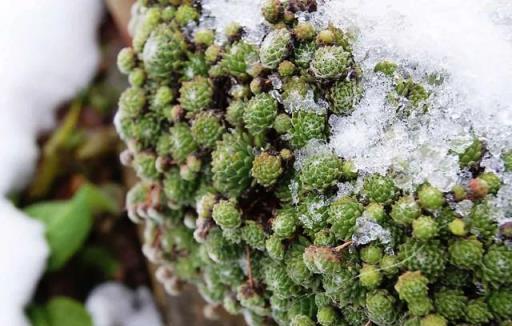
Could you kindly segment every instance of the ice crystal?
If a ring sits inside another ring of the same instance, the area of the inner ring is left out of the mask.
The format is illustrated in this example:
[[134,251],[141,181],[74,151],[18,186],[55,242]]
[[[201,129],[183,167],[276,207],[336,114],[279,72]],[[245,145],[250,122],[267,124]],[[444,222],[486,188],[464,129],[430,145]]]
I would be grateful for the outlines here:
[[384,228],[379,224],[364,214],[356,220],[356,224],[355,231],[352,237],[352,241],[357,245],[363,245],[378,240],[381,244],[386,244],[390,243],[391,239],[391,235],[390,231]]

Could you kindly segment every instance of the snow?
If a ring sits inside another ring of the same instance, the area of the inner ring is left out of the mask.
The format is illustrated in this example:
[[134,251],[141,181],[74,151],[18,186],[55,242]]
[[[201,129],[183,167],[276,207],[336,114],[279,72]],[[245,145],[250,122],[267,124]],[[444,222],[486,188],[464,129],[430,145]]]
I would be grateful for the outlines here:
[[463,200],[461,201],[453,204],[453,207],[455,211],[459,216],[464,217],[469,217],[473,206],[473,202],[469,200]]
[[[503,149],[511,147],[512,123],[512,90],[509,85],[512,81],[512,3],[505,1],[454,0],[449,2],[438,0],[401,1],[389,0],[380,1],[364,0],[332,0],[325,3],[318,12],[307,18],[322,26],[330,21],[355,35],[354,49],[357,62],[361,63],[365,73],[363,84],[366,91],[363,99],[351,116],[332,119],[333,135],[331,144],[339,155],[352,160],[360,171],[385,173],[390,170],[397,174],[397,184],[408,191],[421,183],[427,181],[447,192],[457,182],[459,173],[457,153],[471,143],[471,132],[485,140],[494,159],[498,158]],[[428,74],[439,73],[445,81],[439,86],[426,86],[432,94],[429,99],[429,112],[404,118],[389,107],[385,98],[391,87],[389,79],[373,73],[373,66],[384,58],[396,62],[403,68],[401,72],[426,85]]]
[[44,268],[48,251],[43,227],[40,223],[28,218],[3,197],[0,201],[0,266],[1,270],[0,285],[2,289],[0,293],[0,325],[27,325],[23,312],[23,306],[31,299],[33,290]]
[[341,182],[337,184],[337,188],[338,188],[336,195],[336,198],[341,198],[352,195],[355,191],[355,185],[351,182]]
[[92,291],[86,302],[86,307],[92,317],[94,326],[110,326],[114,325],[121,326],[137,326],[141,325],[154,326],[163,325],[149,289],[145,287],[140,287],[136,290],[132,290],[119,283],[113,282],[109,282],[98,286]]
[[374,241],[379,240],[381,244],[390,244],[392,237],[390,231],[384,228],[372,219],[364,215],[356,219],[355,231],[352,237],[352,241],[353,241],[355,245],[362,245],[367,244]]
[[263,18],[261,14],[261,1],[249,0],[206,0],[202,2],[202,11],[203,15],[200,25],[204,27],[215,27],[219,33],[217,33],[218,41],[221,42],[225,40],[223,33],[226,27],[233,23],[237,23],[244,28],[246,34],[245,39],[250,42],[257,44],[261,42],[265,34],[265,29],[263,23]]
[[[0,1],[0,42],[2,46],[0,53],[0,113],[2,117],[0,121],[0,195],[5,196],[22,188],[31,176],[38,153],[35,136],[42,130],[51,127],[53,120],[53,112],[60,103],[76,94],[93,76],[99,55],[96,44],[96,30],[100,17],[101,2],[97,0],[76,0],[71,2],[63,0],[27,0],[18,2]],[[26,217],[4,198],[0,200],[0,266],[1,270],[0,285],[0,325],[28,325],[23,313],[24,306],[30,299],[37,281],[44,268],[48,251],[42,225]]]
[[300,110],[314,112],[320,115],[325,114],[328,108],[327,102],[321,99],[315,100],[314,96],[314,92],[312,90],[308,90],[305,96],[300,95],[295,91],[290,92],[291,94],[284,100],[282,100],[285,110],[289,113],[300,111]]
[[512,221],[512,173],[508,172],[503,174],[502,182],[503,182],[498,192],[495,197],[490,200],[492,210],[491,211],[491,215],[493,219],[497,221],[499,225],[503,225]]

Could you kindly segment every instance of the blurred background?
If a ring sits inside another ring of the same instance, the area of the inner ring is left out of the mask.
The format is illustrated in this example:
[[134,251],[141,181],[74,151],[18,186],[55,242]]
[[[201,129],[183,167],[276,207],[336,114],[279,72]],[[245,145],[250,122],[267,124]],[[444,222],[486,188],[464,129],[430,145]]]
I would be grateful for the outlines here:
[[140,239],[143,232],[124,215],[124,194],[135,181],[131,171],[122,168],[118,160],[123,147],[112,124],[119,93],[126,85],[115,64],[118,51],[130,43],[128,28],[132,0],[28,0],[16,2],[0,0],[0,43],[2,47],[0,54],[0,135],[0,189],[2,195],[0,209],[0,325],[88,326],[159,325],[214,325],[239,324],[238,320],[206,321],[203,316],[203,306],[197,294],[190,289],[177,299],[167,296],[154,277],[154,269],[142,255]]

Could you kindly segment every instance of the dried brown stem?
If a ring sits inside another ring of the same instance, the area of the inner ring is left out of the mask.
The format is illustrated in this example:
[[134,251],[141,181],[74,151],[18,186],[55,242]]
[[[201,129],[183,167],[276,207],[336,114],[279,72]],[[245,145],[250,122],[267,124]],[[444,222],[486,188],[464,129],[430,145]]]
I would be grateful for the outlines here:
[[351,241],[348,241],[334,248],[334,251],[338,252],[341,251],[347,247],[353,244],[353,241],[349,240]]
[[250,248],[248,247],[246,247],[246,255],[248,263],[248,270],[249,284],[251,288],[254,288],[254,281],[252,273],[252,268],[250,252]]

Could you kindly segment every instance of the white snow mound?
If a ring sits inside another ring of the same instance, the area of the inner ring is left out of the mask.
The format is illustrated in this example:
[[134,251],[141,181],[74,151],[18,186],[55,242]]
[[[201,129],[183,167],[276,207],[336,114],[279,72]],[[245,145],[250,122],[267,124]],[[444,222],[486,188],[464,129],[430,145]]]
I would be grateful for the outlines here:
[[52,126],[56,107],[74,95],[89,82],[95,71],[99,57],[96,41],[96,34],[102,6],[100,0],[46,0],[27,0],[23,1],[0,1],[0,43],[2,47],[0,54],[0,157],[0,276],[0,325],[18,326],[28,324],[24,314],[24,306],[30,299],[36,284],[44,268],[48,252],[42,225],[26,217],[4,198],[9,192],[21,189],[31,176],[37,155],[36,136],[43,129]]
[[91,293],[87,300],[86,305],[87,309],[91,315],[95,326],[110,326],[114,325],[123,326],[137,326],[141,325],[154,326],[160,326],[162,323],[158,311],[148,288],[141,287],[134,291],[131,290],[119,283],[113,282],[109,282],[98,286]]

